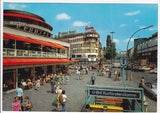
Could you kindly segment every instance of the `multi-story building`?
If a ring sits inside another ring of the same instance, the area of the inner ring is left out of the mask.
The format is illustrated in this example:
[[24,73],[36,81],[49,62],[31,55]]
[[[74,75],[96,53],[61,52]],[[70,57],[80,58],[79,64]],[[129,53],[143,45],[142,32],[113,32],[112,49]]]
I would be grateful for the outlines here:
[[76,31],[71,31],[59,33],[58,37],[55,37],[55,39],[66,42],[70,43],[70,58],[73,60],[79,60],[81,62],[87,62],[94,61],[98,61],[99,49],[99,34],[94,30],[89,31],[84,33],[76,33]]
[[146,41],[145,40],[148,38],[136,38],[138,39],[134,39],[134,46],[138,46],[137,45],[142,43]]
[[139,55],[139,63],[140,61],[142,65],[149,64],[153,64],[157,65],[157,57],[158,43],[158,39],[157,35],[158,37],[158,32],[154,34],[150,37],[145,40],[146,41],[142,43],[137,45],[137,52]]
[[4,10],[4,15],[3,13],[4,18],[3,25],[3,88],[4,90],[8,90],[16,88],[22,79],[27,80],[29,77],[33,82],[37,76],[41,76],[44,73],[48,74],[50,73],[54,73],[65,70],[65,65],[70,62],[71,62],[68,58],[70,45],[69,43],[63,42],[53,39],[52,34],[51,32],[53,28],[48,24],[47,24],[43,18],[37,15],[31,13],[18,10]]

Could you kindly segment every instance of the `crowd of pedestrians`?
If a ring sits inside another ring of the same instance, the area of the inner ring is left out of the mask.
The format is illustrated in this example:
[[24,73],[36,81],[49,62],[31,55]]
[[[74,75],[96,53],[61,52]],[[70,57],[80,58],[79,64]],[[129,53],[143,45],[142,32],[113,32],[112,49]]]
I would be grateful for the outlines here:
[[[65,85],[67,85],[69,81],[69,77],[71,73],[68,73],[64,74],[61,72],[59,73],[51,74],[47,76],[46,76],[45,72],[41,77],[39,76],[38,75],[35,81],[35,90],[39,91],[41,86],[42,85],[46,85],[47,82],[50,81],[51,88],[51,92],[56,95],[56,98],[57,108],[59,108],[60,104],[59,98],[61,94],[63,98],[63,100],[62,98],[63,102],[61,102],[62,106],[62,111],[65,111],[65,107],[66,101],[67,99],[69,102],[69,98],[65,95],[65,90],[62,90],[62,86]],[[29,96],[26,96],[24,99],[23,89],[24,85],[27,85],[23,83],[25,82],[24,81],[22,78],[22,81],[18,84],[18,88],[16,90],[16,95],[13,102],[12,101],[11,106],[14,112],[15,111],[31,111],[33,106],[31,100],[30,102]]]
[[[40,76],[37,77],[35,81],[35,90],[39,91],[41,86],[42,85],[46,85],[47,82],[50,81],[51,93],[55,95],[55,99],[53,99],[57,106],[58,109],[62,104],[62,109],[63,113],[65,111],[66,101],[70,101],[70,99],[66,96],[65,91],[63,88],[63,85],[67,85],[69,82],[69,78],[70,74],[68,73],[64,73],[60,72],[58,73],[51,74],[47,76],[45,75],[47,74],[43,74],[40,78]],[[17,93],[17,95],[11,105],[11,106],[13,109],[13,111],[31,111],[33,106],[32,107],[32,102],[30,101],[29,96],[23,97],[23,89],[21,88],[22,84],[23,83],[21,83],[16,91]],[[95,85],[96,77],[95,73],[96,72],[92,71],[92,67],[89,68],[89,67],[84,68],[80,67],[76,67],[76,70],[77,80],[81,80],[83,79],[83,75],[88,75],[89,69],[92,72],[90,81],[92,85]],[[111,74],[113,70],[106,68],[98,68],[97,70],[100,76],[103,76],[111,78]],[[115,79],[116,80],[114,81],[119,80],[120,74],[120,72],[114,71]]]
[[24,99],[23,93],[23,89],[21,87],[23,86],[20,84],[18,84],[18,87],[16,91],[16,95],[13,102],[12,101],[11,106],[14,112],[15,111],[31,111],[32,106],[32,102],[30,101],[28,96],[27,95]]

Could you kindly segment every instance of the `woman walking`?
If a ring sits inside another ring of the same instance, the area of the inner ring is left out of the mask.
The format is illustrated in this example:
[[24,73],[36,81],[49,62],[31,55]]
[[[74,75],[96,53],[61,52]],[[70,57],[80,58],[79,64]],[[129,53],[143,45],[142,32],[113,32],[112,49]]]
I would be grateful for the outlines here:
[[62,87],[61,85],[57,91],[57,108],[59,108],[59,102],[60,104],[59,100],[59,97],[62,93]]
[[38,91],[40,88],[40,78],[39,76],[36,82],[36,86]]
[[12,103],[11,107],[13,108],[13,111],[22,111],[21,107],[21,103],[19,99],[19,97],[15,97],[15,99]]

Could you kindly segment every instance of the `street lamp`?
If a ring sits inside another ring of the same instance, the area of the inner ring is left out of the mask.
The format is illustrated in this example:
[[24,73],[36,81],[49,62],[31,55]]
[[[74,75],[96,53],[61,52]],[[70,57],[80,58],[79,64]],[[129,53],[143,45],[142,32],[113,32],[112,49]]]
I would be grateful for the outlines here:
[[[153,26],[154,25],[149,25],[151,26],[144,27],[140,29],[133,33],[129,39],[127,46],[127,60],[128,58],[128,49],[129,43],[132,37],[138,32],[144,29],[147,29]],[[126,80],[128,80],[127,71],[126,72]]]
[[109,33],[111,33],[112,34],[112,38],[111,45],[112,49],[111,60],[111,64],[112,64],[113,52],[113,35],[115,32],[113,31]]

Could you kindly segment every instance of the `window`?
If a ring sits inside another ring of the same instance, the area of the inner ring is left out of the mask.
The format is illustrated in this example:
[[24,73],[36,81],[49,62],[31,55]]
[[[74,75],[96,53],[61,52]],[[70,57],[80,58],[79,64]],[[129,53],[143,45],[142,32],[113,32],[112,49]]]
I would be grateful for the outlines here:
[[72,55],[72,58],[75,58],[75,55]]
[[82,57],[80,56],[82,55],[77,55],[78,58]]

